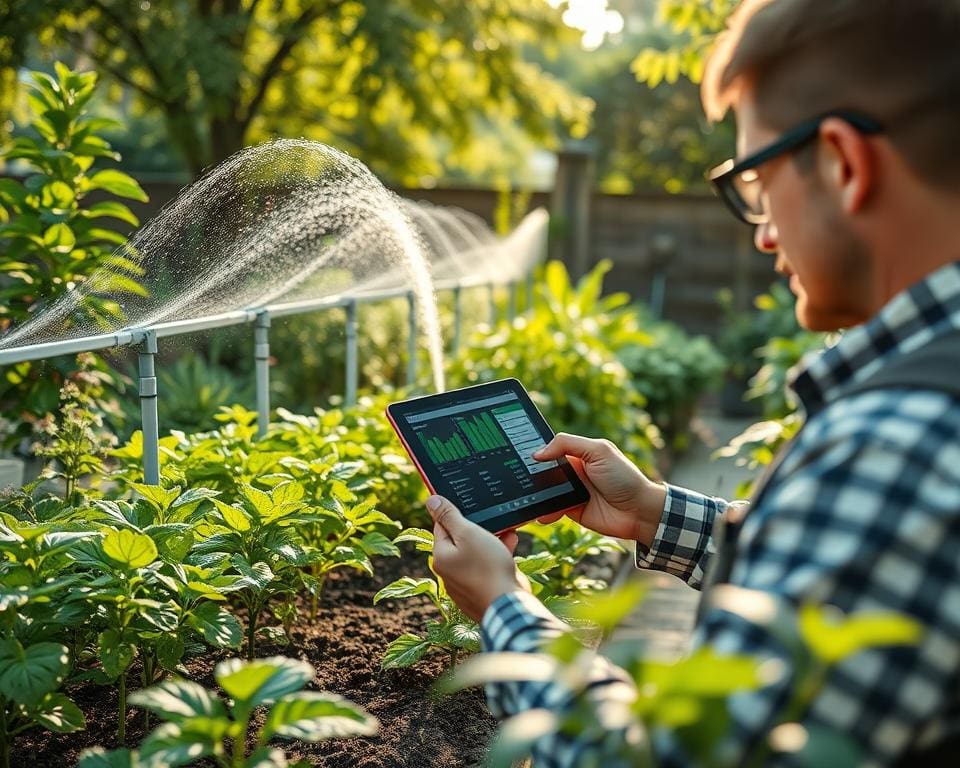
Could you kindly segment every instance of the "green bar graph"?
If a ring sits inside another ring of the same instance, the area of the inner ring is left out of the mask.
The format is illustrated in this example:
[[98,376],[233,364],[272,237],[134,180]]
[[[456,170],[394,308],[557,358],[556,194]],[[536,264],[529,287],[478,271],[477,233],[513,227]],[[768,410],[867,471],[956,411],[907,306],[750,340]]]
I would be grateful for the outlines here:
[[489,413],[485,412],[471,418],[457,417],[456,422],[467,437],[472,448],[476,451],[486,451],[507,446],[508,442],[494,420]]
[[430,459],[437,464],[469,457],[471,452],[460,436],[456,435],[446,440],[435,437],[426,437],[423,433],[419,433],[418,437],[426,448]]

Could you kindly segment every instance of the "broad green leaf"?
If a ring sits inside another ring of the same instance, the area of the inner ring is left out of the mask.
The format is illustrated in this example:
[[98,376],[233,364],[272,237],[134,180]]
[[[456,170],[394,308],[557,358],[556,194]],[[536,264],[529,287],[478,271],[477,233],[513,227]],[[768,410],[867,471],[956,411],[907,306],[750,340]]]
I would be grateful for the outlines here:
[[172,601],[163,602],[144,598],[136,598],[130,602],[137,607],[140,616],[149,624],[162,632],[173,632],[178,628],[179,618],[176,604]]
[[156,509],[162,513],[166,511],[172,503],[180,494],[180,487],[178,486],[168,489],[158,485],[150,485],[135,483],[130,483],[130,487],[134,490]]
[[126,173],[113,169],[106,169],[96,173],[89,179],[90,189],[102,189],[118,196],[143,202],[148,202],[148,197],[138,183]]
[[50,642],[35,643],[24,648],[17,639],[10,636],[0,639],[0,694],[7,698],[28,706],[36,705],[49,693],[55,691],[65,677],[69,669],[69,657],[68,648],[62,644]]
[[374,597],[374,605],[384,599],[405,598],[423,594],[429,595],[435,601],[439,600],[437,584],[433,579],[425,578],[402,577],[381,589]]
[[175,669],[180,663],[185,651],[185,644],[182,638],[174,634],[166,634],[157,639],[156,646],[157,660],[164,669],[171,671]]
[[369,532],[362,537],[360,545],[367,554],[371,556],[378,555],[382,556],[399,557],[400,553],[399,549],[391,542],[389,538],[378,532]]
[[246,512],[223,502],[218,499],[213,499],[213,502],[228,527],[237,532],[244,532],[250,530],[251,526],[251,522]]
[[241,579],[233,585],[233,589],[252,588],[258,591],[266,589],[276,577],[268,564],[264,562],[258,562],[251,565],[246,559],[238,555],[230,557],[230,563],[241,575]]
[[433,549],[434,539],[432,532],[427,530],[416,528],[408,528],[394,538],[394,543],[402,543],[407,542],[414,543],[417,550],[422,551],[432,552]]
[[242,484],[242,492],[244,496],[255,510],[261,517],[268,517],[273,510],[275,505],[270,495],[254,487],[247,484]]
[[103,538],[102,545],[104,554],[116,563],[129,570],[145,567],[155,561],[158,556],[157,548],[153,541],[148,535],[125,529],[123,530],[112,530]]
[[646,595],[647,589],[644,585],[637,582],[629,582],[615,591],[604,593],[595,593],[585,597],[582,603],[571,610],[571,617],[583,621],[591,622],[607,630],[612,630],[618,625],[633,611]]
[[315,692],[303,692],[280,699],[268,713],[263,729],[263,739],[280,736],[312,742],[333,738],[348,738],[360,736],[370,736],[376,734],[378,727],[376,719],[368,715],[358,706],[335,694]]
[[478,625],[474,623],[467,624],[463,623],[456,623],[451,626],[450,631],[452,644],[457,648],[464,649],[476,652],[480,650],[481,642],[480,630]]
[[136,654],[136,648],[132,643],[125,641],[117,630],[110,629],[103,632],[98,636],[99,657],[104,671],[110,678],[115,678],[124,673],[132,662]]
[[169,722],[163,724],[151,733],[141,745],[140,753],[144,761],[163,766],[178,766],[188,764],[206,756],[214,754],[221,746],[221,742],[230,730],[230,722],[226,719],[199,717],[186,719],[179,723]]
[[43,241],[46,246],[56,253],[65,254],[70,253],[76,244],[76,237],[72,229],[66,223],[59,223],[53,225],[46,230],[43,236]]
[[870,647],[905,645],[915,645],[922,635],[922,626],[911,618],[891,613],[858,613],[845,618],[837,611],[808,604],[800,607],[799,624],[804,640],[819,658],[829,664],[835,663]]
[[77,705],[65,695],[58,693],[50,693],[42,700],[33,716],[38,723],[48,730],[59,733],[69,733],[82,730],[86,727],[84,715]]
[[762,661],[748,656],[718,655],[712,648],[699,648],[689,656],[673,663],[664,663],[649,661],[643,663],[641,689],[644,695],[654,699],[666,695],[687,695],[695,697],[724,697],[741,690],[754,690],[764,683],[759,671]]
[[410,633],[404,633],[389,644],[381,661],[381,668],[384,669],[408,667],[416,663],[426,656],[431,649],[432,645],[431,641]]
[[165,720],[178,723],[188,718],[203,716],[208,717],[226,717],[227,713],[223,703],[204,688],[193,681],[176,678],[171,678],[145,689],[136,691],[129,696],[130,704],[150,710]]
[[215,670],[215,677],[225,692],[239,702],[252,706],[257,706],[277,699],[300,689],[315,677],[314,667],[305,662],[283,657],[271,657],[250,662],[246,662],[239,659],[230,659],[218,664]]
[[525,557],[515,558],[517,567],[522,573],[529,576],[542,574],[548,572],[559,565],[557,558],[551,553],[546,551],[536,553]]
[[437,688],[444,693],[450,693],[466,688],[491,682],[547,682],[556,679],[561,672],[561,666],[556,659],[546,654],[539,654],[508,652],[486,653],[468,658],[453,670],[438,681]]
[[99,747],[86,750],[81,753],[76,768],[143,768],[135,752],[131,752],[126,749],[119,749],[108,752]]
[[139,226],[139,220],[130,210],[126,205],[117,201],[102,201],[94,204],[86,210],[86,216],[90,218],[108,217],[123,221],[135,227]]
[[203,602],[193,610],[187,620],[188,624],[199,632],[207,642],[214,646],[222,648],[234,648],[239,646],[242,641],[243,633],[239,620],[227,610],[212,602]]
[[303,486],[295,482],[285,482],[273,488],[270,494],[276,505],[301,501],[304,495],[304,490]]

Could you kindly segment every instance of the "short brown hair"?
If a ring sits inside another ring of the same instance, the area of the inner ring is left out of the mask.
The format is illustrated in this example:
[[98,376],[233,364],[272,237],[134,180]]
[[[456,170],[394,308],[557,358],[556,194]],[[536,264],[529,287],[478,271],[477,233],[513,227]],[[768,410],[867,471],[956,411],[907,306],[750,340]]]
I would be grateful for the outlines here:
[[710,119],[721,119],[747,84],[752,90],[760,119],[771,128],[783,130],[799,122],[831,110],[846,109],[870,115],[890,127],[890,138],[917,173],[929,182],[956,187],[960,177],[960,0],[744,0],[732,16],[707,63],[702,89],[703,105]]

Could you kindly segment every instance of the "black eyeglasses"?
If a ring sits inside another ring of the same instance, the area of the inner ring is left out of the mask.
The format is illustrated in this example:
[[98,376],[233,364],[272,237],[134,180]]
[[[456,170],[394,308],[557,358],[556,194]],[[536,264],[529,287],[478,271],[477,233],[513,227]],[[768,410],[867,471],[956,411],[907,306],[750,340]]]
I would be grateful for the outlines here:
[[882,132],[884,128],[877,120],[858,113],[839,110],[822,114],[787,131],[775,142],[739,161],[731,159],[709,171],[706,176],[721,199],[738,219],[750,225],[759,225],[769,222],[769,216],[763,204],[762,190],[757,169],[765,163],[785,153],[796,150],[816,138],[821,124],[826,118],[837,117],[847,122],[862,133],[871,134]]

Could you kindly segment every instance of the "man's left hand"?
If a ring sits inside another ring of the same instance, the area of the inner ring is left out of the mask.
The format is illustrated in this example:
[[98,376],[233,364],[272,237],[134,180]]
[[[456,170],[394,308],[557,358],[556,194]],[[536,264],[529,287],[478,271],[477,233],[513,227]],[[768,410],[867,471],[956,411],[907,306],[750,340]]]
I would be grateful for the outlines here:
[[516,531],[509,531],[499,538],[466,518],[447,498],[432,495],[427,501],[426,506],[434,521],[434,537],[433,564],[436,572],[443,580],[448,593],[461,610],[472,619],[479,622],[490,605],[501,595],[518,590],[530,591],[529,582],[516,568],[512,554],[518,542]]

